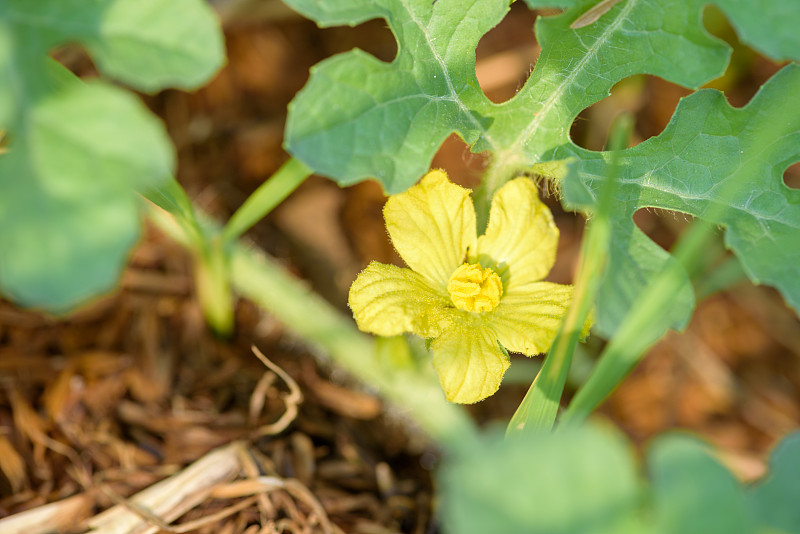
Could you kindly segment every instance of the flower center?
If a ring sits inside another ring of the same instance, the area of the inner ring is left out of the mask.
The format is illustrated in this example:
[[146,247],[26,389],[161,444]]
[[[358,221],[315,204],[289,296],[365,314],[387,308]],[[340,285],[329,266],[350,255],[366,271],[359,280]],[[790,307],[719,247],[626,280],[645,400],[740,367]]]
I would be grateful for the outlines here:
[[453,303],[457,308],[471,312],[485,312],[493,310],[499,304],[503,291],[502,282],[499,276],[490,268],[483,268],[478,264],[472,264],[464,263],[454,272],[449,281],[447,288]]

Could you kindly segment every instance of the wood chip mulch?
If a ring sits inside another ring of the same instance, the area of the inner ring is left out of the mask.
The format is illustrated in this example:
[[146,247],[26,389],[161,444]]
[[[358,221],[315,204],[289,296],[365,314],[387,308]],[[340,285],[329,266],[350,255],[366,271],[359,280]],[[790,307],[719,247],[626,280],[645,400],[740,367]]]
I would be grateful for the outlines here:
[[[95,532],[332,533],[431,532],[431,471],[437,454],[402,421],[384,415],[381,401],[336,373],[332,376],[273,320],[245,302],[237,307],[237,331],[232,341],[216,340],[207,330],[192,293],[186,256],[173,245],[152,234],[138,249],[119,292],[62,321],[0,303],[0,518],[0,533],[84,532],[91,526]],[[254,344],[265,353],[264,363],[250,348]]]

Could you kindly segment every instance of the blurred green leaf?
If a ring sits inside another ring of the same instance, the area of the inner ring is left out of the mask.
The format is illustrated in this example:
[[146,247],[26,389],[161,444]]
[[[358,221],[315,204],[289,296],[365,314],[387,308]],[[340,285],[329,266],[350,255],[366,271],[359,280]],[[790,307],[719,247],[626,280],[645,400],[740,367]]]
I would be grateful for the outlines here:
[[448,459],[438,476],[442,491],[442,518],[447,532],[462,534],[510,534],[607,533],[643,533],[636,514],[639,504],[639,487],[629,446],[609,429],[590,427],[576,427],[557,433],[533,432],[514,435],[513,439],[504,440],[500,431],[483,436],[481,441]]
[[722,9],[729,18],[741,41],[775,60],[800,60],[800,33],[796,30],[800,25],[800,10],[797,2],[781,0],[769,0],[754,2],[747,0],[714,0],[714,3]]
[[637,454],[627,441],[608,428],[590,424],[560,428],[555,432],[531,432],[513,435],[512,439],[503,440],[496,430],[485,433],[472,442],[468,440],[446,458],[437,475],[441,490],[442,522],[446,532],[462,534],[610,533],[619,534],[728,534],[762,532],[799,532],[800,519],[797,504],[800,500],[800,433],[784,438],[773,455],[769,474],[746,493],[735,477],[713,457],[713,448],[695,438],[681,433],[661,435],[646,449],[645,460],[649,476],[645,479],[638,474],[635,460]]
[[156,90],[168,84],[193,88],[214,73],[224,60],[221,31],[209,8],[201,0],[177,0],[169,2],[154,0],[44,0],[40,1],[10,0],[0,3],[0,126],[5,128],[6,151],[0,155],[0,223],[4,229],[0,237],[0,290],[25,305],[37,306],[61,313],[114,286],[130,249],[138,237],[140,222],[137,191],[187,208],[169,180],[174,168],[173,150],[162,124],[132,95],[119,88],[99,81],[85,84],[49,56],[55,47],[72,42],[85,46],[101,72],[144,90]]
[[224,44],[218,20],[206,3],[198,0],[63,0],[6,0],[0,6],[0,18],[11,27],[30,54],[47,54],[56,46],[68,43],[77,43],[86,47],[100,71],[106,75],[120,80],[133,87],[146,91],[154,91],[167,87],[194,88],[208,80],[224,63]]
[[0,128],[5,128],[9,125],[13,115],[14,109],[14,76],[12,63],[13,59],[12,48],[13,41],[8,28],[0,20]]
[[[532,9],[543,8],[568,8],[573,6],[578,3],[578,0],[524,0],[527,5]],[[600,3],[596,0],[590,3]]]
[[661,437],[652,444],[648,452],[648,460],[652,482],[653,516],[656,526],[656,532],[690,534],[744,534],[754,532],[753,523],[747,512],[742,488],[734,477],[711,456],[708,446],[691,437],[674,434]]
[[0,158],[0,252],[0,290],[23,304],[44,307],[59,312],[65,311],[91,294],[105,291],[114,285],[139,232],[139,213],[132,187],[141,187],[171,172],[173,157],[163,128],[136,98],[120,89],[96,83],[86,85],[77,81],[57,93],[39,99],[27,108],[24,127],[13,131],[9,151]]
[[287,0],[286,3],[309,19],[317,21],[320,27],[326,27],[340,25],[346,25],[355,26],[371,19],[385,17],[388,11],[385,2],[365,2],[361,0],[332,0],[320,1],[298,0]]
[[748,500],[754,515],[758,520],[759,524],[786,534],[800,532],[800,466],[800,432],[795,432],[782,440],[771,455],[769,466],[769,473],[760,481],[751,487],[747,492]]
[[162,181],[140,190],[140,193],[156,205],[179,218],[184,224],[188,224],[193,227],[195,232],[201,233],[201,223],[197,219],[193,204],[183,188],[172,176]]

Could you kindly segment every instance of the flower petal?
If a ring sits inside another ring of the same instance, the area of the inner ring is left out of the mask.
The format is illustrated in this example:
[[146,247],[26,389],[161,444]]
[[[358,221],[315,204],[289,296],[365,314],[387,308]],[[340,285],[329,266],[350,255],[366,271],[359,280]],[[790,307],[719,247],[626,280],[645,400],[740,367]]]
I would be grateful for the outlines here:
[[508,182],[496,193],[492,201],[487,229],[484,235],[479,238],[475,249],[470,251],[470,260],[479,262],[485,267],[490,267],[496,271],[506,286],[506,291],[511,290],[515,287],[540,280],[545,277],[552,267],[555,260],[559,232],[553,221],[552,213],[540,200],[534,183],[528,178],[518,178]]
[[410,268],[425,276],[439,288],[446,292],[446,287],[452,273],[462,264],[468,247],[476,242],[475,214],[469,190],[451,183],[444,171],[435,170],[428,173],[421,182],[404,193],[391,196],[384,207],[384,215],[388,232],[397,251]]
[[[510,351],[518,352],[531,356],[548,351],[571,302],[573,295],[573,286],[544,282],[536,282],[507,293],[503,297],[498,307],[493,311],[489,320],[492,328],[501,344]],[[582,339],[587,335],[592,322],[588,319],[581,332]]]
[[360,330],[383,336],[392,336],[407,332],[411,332],[424,337],[434,337],[447,325],[449,300],[443,295],[437,292],[423,276],[411,270],[373,261],[358,276],[351,286],[348,302]]
[[475,403],[495,393],[509,364],[508,359],[498,345],[494,334],[486,328],[466,328],[462,326],[456,326],[446,331],[433,341],[431,348],[433,355],[433,365],[439,375],[440,382],[448,401],[465,404]]

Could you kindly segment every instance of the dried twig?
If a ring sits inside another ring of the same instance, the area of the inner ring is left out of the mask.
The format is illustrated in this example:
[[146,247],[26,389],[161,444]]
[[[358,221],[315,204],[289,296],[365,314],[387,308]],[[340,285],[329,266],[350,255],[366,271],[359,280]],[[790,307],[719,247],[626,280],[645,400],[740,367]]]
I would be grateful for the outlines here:
[[[240,460],[242,467],[243,474],[249,479],[254,479],[259,476],[260,470],[249,451],[242,450],[240,454]],[[274,519],[276,515],[275,507],[267,495],[262,493],[258,495],[258,506],[262,525],[266,524],[269,519]],[[275,376],[270,373],[271,376]]]
[[261,494],[278,490],[283,490],[297,500],[304,503],[312,510],[325,534],[332,534],[338,530],[330,521],[323,507],[310,490],[296,479],[285,479],[278,477],[271,477],[261,476],[253,479],[238,481],[220,486],[213,491],[212,496],[218,498],[230,498]]
[[219,521],[251,506],[257,501],[257,495],[251,498],[243,500],[215,513],[210,514],[196,520],[187,522],[171,528],[167,530],[177,534],[181,534],[194,531],[202,527]]
[[[280,377],[287,385],[290,393],[282,395],[286,410],[277,421],[271,424],[261,426],[253,432],[251,437],[254,439],[268,435],[274,435],[279,433],[286,429],[296,417],[298,413],[298,407],[303,401],[303,395],[297,383],[282,369],[269,360],[255,345],[250,348],[263,364]],[[251,406],[255,403],[251,402]]]
[[245,446],[240,442],[235,442],[227,446],[214,450],[178,473],[142,491],[129,499],[114,497],[118,504],[89,520],[90,527],[95,528],[94,534],[154,533],[160,529],[169,530],[169,523],[207,499],[215,486],[222,482],[233,479],[241,470],[240,459],[240,450]]
[[616,5],[621,0],[603,0],[578,17],[570,26],[571,29],[579,29],[590,25],[597,21],[603,15]]
[[94,498],[90,491],[55,502],[44,505],[0,519],[0,532],[7,534],[39,534],[66,531],[73,528],[89,515],[94,502]]

